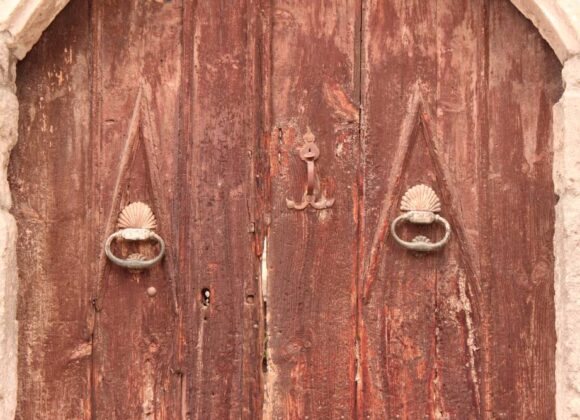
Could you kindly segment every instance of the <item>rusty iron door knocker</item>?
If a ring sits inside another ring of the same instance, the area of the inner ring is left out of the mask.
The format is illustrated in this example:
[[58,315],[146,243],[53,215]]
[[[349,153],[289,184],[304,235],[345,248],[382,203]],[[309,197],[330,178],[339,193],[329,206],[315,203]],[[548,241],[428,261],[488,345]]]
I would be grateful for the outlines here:
[[[449,239],[451,234],[451,227],[447,220],[435,213],[440,212],[441,208],[440,200],[432,189],[425,185],[420,184],[409,189],[405,194],[401,202],[401,210],[406,212],[395,219],[391,225],[391,233],[394,239],[398,244],[407,249],[422,252],[429,252],[437,250],[445,246]],[[426,225],[434,223],[439,223],[443,225],[445,229],[445,233],[443,238],[437,242],[431,243],[430,239],[421,235],[414,238],[411,242],[405,241],[398,236],[396,230],[399,223],[406,222]]]
[[314,142],[316,139],[308,127],[306,135],[302,136],[305,142],[304,146],[300,149],[299,154],[301,160],[305,161],[307,165],[307,189],[305,197],[301,203],[297,203],[294,201],[287,198],[286,202],[288,209],[302,210],[309,206],[310,206],[318,210],[329,208],[334,204],[334,198],[328,199],[322,195],[318,201],[316,200],[315,195],[316,172],[315,161],[320,157],[320,151],[318,147]]
[[[150,268],[157,263],[163,258],[165,251],[165,243],[161,237],[153,231],[156,227],[156,220],[149,206],[140,202],[136,202],[131,204],[124,208],[119,217],[118,224],[119,230],[110,235],[105,242],[105,252],[108,258],[116,265],[127,268],[130,270],[141,270]],[[159,245],[160,249],[158,254],[153,259],[145,259],[141,254],[132,254],[126,260],[115,256],[111,250],[111,245],[114,240],[119,238],[128,241],[138,241],[155,240]]]

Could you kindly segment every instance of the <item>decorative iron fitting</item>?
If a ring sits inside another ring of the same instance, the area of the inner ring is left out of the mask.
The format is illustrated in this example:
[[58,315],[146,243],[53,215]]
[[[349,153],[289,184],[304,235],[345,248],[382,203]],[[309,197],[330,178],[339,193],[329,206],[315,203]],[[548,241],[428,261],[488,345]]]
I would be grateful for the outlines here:
[[[437,214],[441,209],[441,204],[438,197],[431,187],[420,184],[409,189],[404,195],[401,202],[401,210],[406,212],[395,219],[391,225],[391,233],[396,242],[403,247],[407,249],[422,252],[429,252],[437,250],[445,246],[449,239],[451,232],[451,228],[447,220]],[[428,225],[434,223],[439,223],[443,225],[445,229],[444,237],[440,241],[433,243],[426,237],[422,235],[417,236],[410,242],[402,240],[397,234],[396,230],[397,225],[402,222],[408,222],[414,224],[419,224]]]
[[316,183],[317,178],[315,161],[320,157],[320,151],[318,147],[315,143],[315,137],[309,128],[307,128],[307,133],[302,137],[305,143],[299,151],[299,157],[307,164],[307,186],[306,193],[301,203],[298,204],[294,201],[287,198],[286,202],[288,209],[302,210],[309,206],[310,206],[318,210],[329,208],[334,204],[334,198],[328,199],[321,195],[317,201],[315,197]]
[[[125,207],[119,215],[118,224],[119,230],[110,235],[106,241],[105,246],[105,252],[108,258],[115,264],[127,268],[132,271],[137,271],[150,268],[161,260],[165,252],[165,244],[162,238],[153,231],[157,226],[154,214],[146,203],[136,202]],[[115,256],[111,250],[111,244],[115,239],[120,239],[128,241],[140,241],[153,240],[159,243],[160,249],[159,253],[153,259],[147,259],[140,254],[131,254],[126,260]]]

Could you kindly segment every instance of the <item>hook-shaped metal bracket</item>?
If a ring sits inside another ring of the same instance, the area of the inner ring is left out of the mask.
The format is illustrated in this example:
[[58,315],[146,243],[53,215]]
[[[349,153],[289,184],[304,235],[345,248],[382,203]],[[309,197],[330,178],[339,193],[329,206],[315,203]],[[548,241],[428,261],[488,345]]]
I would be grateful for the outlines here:
[[334,204],[334,198],[330,199],[325,198],[323,195],[316,201],[315,194],[316,170],[315,161],[320,157],[320,151],[318,147],[314,142],[315,138],[308,127],[307,132],[304,136],[305,143],[298,153],[301,159],[307,163],[307,188],[306,193],[301,203],[297,203],[294,201],[287,198],[286,202],[288,209],[302,210],[309,206],[310,206],[318,210],[329,208]]

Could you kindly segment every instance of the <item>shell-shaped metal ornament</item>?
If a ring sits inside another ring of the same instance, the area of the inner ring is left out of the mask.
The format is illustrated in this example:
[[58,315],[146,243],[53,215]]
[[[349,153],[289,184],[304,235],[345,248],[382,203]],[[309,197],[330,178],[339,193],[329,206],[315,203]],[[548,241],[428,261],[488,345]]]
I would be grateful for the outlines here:
[[155,217],[150,207],[146,204],[142,202],[134,202],[125,207],[120,214],[118,220],[118,227],[122,229],[130,228],[155,230],[157,226]]
[[441,203],[438,197],[432,188],[423,184],[419,184],[407,190],[402,199],[400,209],[403,211],[425,211],[435,213],[441,211]]

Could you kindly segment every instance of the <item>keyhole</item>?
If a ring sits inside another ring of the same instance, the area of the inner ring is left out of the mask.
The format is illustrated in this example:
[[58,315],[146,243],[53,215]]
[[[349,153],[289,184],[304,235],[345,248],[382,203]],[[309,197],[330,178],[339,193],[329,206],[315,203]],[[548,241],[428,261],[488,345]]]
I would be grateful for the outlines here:
[[207,288],[203,288],[201,291],[201,301],[202,305],[207,307],[210,303],[210,299],[211,295],[210,290]]

